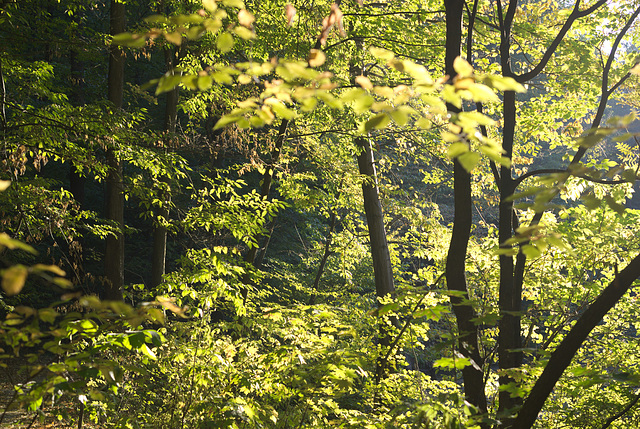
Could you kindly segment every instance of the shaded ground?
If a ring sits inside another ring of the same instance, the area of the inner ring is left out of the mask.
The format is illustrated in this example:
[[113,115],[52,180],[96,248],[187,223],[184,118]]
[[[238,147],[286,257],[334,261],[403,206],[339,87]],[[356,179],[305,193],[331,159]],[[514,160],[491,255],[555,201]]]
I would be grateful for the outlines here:
[[[52,405],[50,400],[43,404],[43,408],[45,419],[41,422],[37,414],[27,412],[24,408],[20,408],[14,400],[14,385],[24,383],[29,378],[25,372],[20,368],[26,363],[22,360],[13,358],[11,359],[1,359],[0,363],[7,367],[0,367],[0,416],[2,416],[0,422],[0,429],[24,429],[28,428],[32,429],[59,428],[77,428],[77,423],[73,424],[57,421],[53,416],[47,416],[47,411]],[[42,358],[40,364],[47,365],[46,358]],[[88,429],[96,426],[85,424],[83,428]],[[64,406],[64,404],[55,404],[56,407]]]

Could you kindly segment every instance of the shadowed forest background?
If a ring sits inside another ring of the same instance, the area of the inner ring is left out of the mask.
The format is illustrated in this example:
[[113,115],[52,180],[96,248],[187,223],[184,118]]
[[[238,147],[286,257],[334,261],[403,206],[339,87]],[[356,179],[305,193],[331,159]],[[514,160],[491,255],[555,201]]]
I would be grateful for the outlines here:
[[637,288],[640,275],[640,127],[636,116],[640,105],[640,0],[454,0],[318,2],[263,0],[0,0],[0,427],[145,428],[640,428],[640,313]]

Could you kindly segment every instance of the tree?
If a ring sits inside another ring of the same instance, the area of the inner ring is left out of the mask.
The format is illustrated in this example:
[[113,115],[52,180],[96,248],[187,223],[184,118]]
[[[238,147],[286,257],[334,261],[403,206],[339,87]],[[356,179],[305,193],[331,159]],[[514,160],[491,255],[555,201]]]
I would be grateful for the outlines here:
[[[104,263],[106,280],[104,294],[104,298],[110,300],[122,300],[124,277],[124,205],[123,172],[122,161],[118,158],[115,143],[106,150],[108,172],[106,183],[105,198],[106,218],[114,223],[116,230],[115,234],[109,235],[106,239],[105,258]],[[123,105],[123,96],[125,57],[121,47],[111,43],[109,53],[108,98],[117,114]],[[125,32],[125,4],[117,0],[111,0],[110,7],[110,33],[112,36]]]
[[[500,262],[500,282],[498,303],[500,319],[497,343],[499,365],[501,369],[499,411],[504,417],[504,424],[511,426],[509,412],[518,415],[513,427],[530,427],[535,417],[526,417],[536,401],[540,400],[540,386],[544,385],[547,396],[551,390],[547,376],[538,380],[532,393],[533,397],[522,410],[522,417],[517,412],[523,398],[511,388],[518,385],[513,370],[521,367],[523,363],[521,335],[522,292],[527,256],[531,254],[531,243],[524,234],[529,230],[520,227],[521,223],[513,205],[516,186],[524,179],[513,179],[514,155],[516,149],[517,107],[515,90],[507,90],[502,101],[503,110],[502,114],[503,126],[501,131],[503,154],[510,162],[502,165],[499,172],[493,168],[500,194],[498,232],[498,239],[501,247]],[[525,7],[512,0],[504,11],[501,2],[497,3],[499,42],[499,55],[502,74],[524,84],[535,78],[543,72],[574,24],[580,19],[593,14],[604,5],[603,1],[584,7],[577,1],[561,28],[548,46],[540,51],[540,59],[529,70],[515,71],[521,66],[512,59],[512,32],[518,7]],[[617,47],[637,16],[637,9],[619,30],[612,45],[612,50],[602,72],[602,89],[598,109],[592,125],[592,131],[598,128],[611,91],[628,78],[628,74],[610,89],[607,82]],[[458,228],[464,229],[462,242],[469,238],[470,208],[469,178],[465,177],[454,184],[456,195],[460,192],[466,195],[465,202],[456,203],[456,210],[460,209],[467,214],[465,218],[456,217],[449,257],[459,257],[460,248],[456,250],[453,246]],[[548,201],[557,194],[556,190],[564,184],[568,175],[575,174],[576,167],[588,148],[583,144],[574,156],[565,176],[560,177],[560,182],[552,188],[552,192],[538,198]],[[549,360],[545,373],[559,375],[575,353],[577,347],[568,354],[569,346],[559,346],[560,353],[566,361],[565,365],[555,359]],[[471,392],[484,391],[483,377],[475,375],[471,369],[467,375],[463,372],[466,396],[473,396]],[[462,12],[463,3],[457,3],[456,13],[447,14],[447,22],[453,22],[447,30],[447,36],[455,40],[461,39],[458,25]],[[478,2],[474,3],[469,16],[467,49],[471,50]],[[583,341],[589,329],[577,327],[577,331],[583,335],[569,333],[565,340],[570,343],[578,338]],[[531,224],[534,229],[542,217],[545,208],[539,203],[533,207],[537,212]],[[487,409],[484,400],[479,394],[470,402],[481,410]],[[473,339],[466,342],[471,345],[476,337],[474,326],[459,333],[461,340],[470,332]],[[592,305],[603,310],[600,300],[611,293],[606,290]],[[512,245],[519,242],[519,252],[514,266]],[[470,315],[457,314],[458,325],[470,319]],[[582,316],[589,318],[597,310],[590,308]],[[450,273],[460,276],[464,271],[459,264],[457,271]],[[445,2],[449,11],[454,9],[454,2]],[[529,177],[540,173],[530,172],[522,177]],[[624,274],[633,272],[633,263]],[[476,355],[475,364],[480,357]],[[629,284],[634,280],[626,279]],[[540,410],[541,404],[534,413]]]

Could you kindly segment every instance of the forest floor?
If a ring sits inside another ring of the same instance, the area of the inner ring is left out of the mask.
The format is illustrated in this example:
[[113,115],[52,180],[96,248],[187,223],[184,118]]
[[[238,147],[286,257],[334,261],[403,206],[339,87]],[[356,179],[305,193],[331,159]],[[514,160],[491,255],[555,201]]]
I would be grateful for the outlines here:
[[[52,407],[60,408],[65,407],[69,408],[69,404],[62,403],[52,404],[50,399],[42,406],[43,412],[37,414],[26,410],[14,402],[14,385],[22,383],[27,378],[28,378],[23,368],[25,362],[21,360],[13,358],[14,359],[2,359],[0,370],[0,417],[0,429],[22,429],[77,428],[77,423],[65,422],[55,419],[53,411]],[[96,427],[92,425],[86,424],[82,427],[86,429]],[[41,364],[47,365],[46,358],[42,358]]]

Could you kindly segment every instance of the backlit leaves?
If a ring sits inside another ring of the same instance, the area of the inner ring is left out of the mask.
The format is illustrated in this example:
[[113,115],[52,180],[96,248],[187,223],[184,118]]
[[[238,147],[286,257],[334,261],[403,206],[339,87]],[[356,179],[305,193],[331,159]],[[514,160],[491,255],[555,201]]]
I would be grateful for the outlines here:
[[10,296],[18,294],[23,288],[25,284],[26,279],[28,275],[28,271],[27,267],[20,265],[15,265],[13,266],[1,271],[2,280],[1,282],[2,288],[6,294]]

